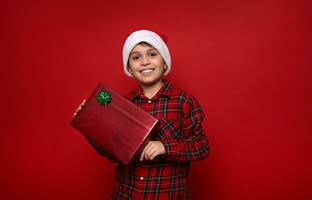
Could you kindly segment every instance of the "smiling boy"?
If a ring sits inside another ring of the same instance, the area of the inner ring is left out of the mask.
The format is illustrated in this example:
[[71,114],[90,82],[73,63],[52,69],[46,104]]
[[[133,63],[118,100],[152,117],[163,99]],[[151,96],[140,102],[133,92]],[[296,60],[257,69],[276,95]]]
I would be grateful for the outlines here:
[[139,87],[130,93],[127,98],[136,105],[152,115],[159,120],[160,124],[153,133],[149,142],[141,153],[139,158],[126,166],[119,164],[116,168],[116,177],[118,182],[112,195],[112,199],[125,199],[129,200],[133,199],[137,200],[146,199],[152,200],[163,199],[175,200],[190,199],[188,178],[191,161],[204,159],[208,154],[208,141],[207,137],[203,131],[201,123],[204,119],[204,114],[197,100],[192,96],[186,92],[173,86],[169,81],[163,78],[170,72],[171,66],[171,57],[166,43],[166,39],[163,35],[147,30],[138,30],[129,35],[124,44],[123,51],[123,61],[125,74],[135,79],[139,83]]

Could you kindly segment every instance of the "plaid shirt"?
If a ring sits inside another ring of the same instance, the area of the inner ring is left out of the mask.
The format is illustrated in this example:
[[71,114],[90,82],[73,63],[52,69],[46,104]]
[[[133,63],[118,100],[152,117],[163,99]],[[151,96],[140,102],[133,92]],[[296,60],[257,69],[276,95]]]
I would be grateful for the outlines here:
[[112,195],[112,199],[137,200],[150,200],[163,199],[176,200],[189,199],[189,191],[188,176],[190,168],[190,161],[204,159],[208,153],[208,141],[207,137],[203,131],[201,124],[204,118],[202,110],[196,99],[182,90],[173,87],[169,82],[165,80],[164,85],[152,99],[147,99],[140,88],[130,93],[127,98],[135,104],[152,115],[160,121],[159,125],[152,134],[151,139],[161,141],[165,147],[166,153],[158,156],[152,161],[139,161],[138,157],[130,164],[126,166],[119,164],[116,169],[116,177],[118,182]]

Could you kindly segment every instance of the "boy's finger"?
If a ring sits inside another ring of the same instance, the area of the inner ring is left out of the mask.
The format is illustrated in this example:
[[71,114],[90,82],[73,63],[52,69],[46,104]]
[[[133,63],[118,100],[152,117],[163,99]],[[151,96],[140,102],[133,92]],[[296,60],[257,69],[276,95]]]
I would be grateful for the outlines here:
[[141,161],[143,161],[144,157],[144,156],[146,153],[146,146],[141,153],[140,160]]
[[141,159],[139,160],[143,161],[145,157],[146,160],[148,160],[147,155],[149,149],[151,145],[151,142],[149,142],[144,148],[141,155]]
[[146,161],[147,160],[150,160],[150,157],[148,153],[146,151],[145,156]]
[[144,154],[143,150],[140,156],[140,161],[143,161],[144,156],[145,152]]
[[155,150],[150,156],[150,160],[153,160],[158,154]]
[[155,150],[155,148],[152,144],[151,147],[150,145],[148,149],[146,149],[146,154],[148,155],[152,155]]

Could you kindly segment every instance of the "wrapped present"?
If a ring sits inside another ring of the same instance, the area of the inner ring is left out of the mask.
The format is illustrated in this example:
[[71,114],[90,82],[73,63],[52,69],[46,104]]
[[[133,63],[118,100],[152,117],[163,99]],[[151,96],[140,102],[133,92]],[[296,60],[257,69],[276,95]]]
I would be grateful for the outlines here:
[[104,153],[109,155],[118,161],[126,165],[142,150],[148,141],[150,133],[157,124],[158,120],[119,94],[104,83],[100,83],[95,90],[87,100],[85,105],[72,120],[70,124],[82,133],[85,137],[97,150],[101,149]]

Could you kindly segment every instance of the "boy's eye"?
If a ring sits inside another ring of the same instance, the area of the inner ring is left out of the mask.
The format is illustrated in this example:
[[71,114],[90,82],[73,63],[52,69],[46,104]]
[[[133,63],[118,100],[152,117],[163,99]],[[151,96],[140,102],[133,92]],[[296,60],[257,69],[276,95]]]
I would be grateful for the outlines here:
[[157,53],[156,52],[152,52],[151,51],[150,56],[155,57],[153,56],[157,56]]
[[132,56],[132,58],[130,59],[134,60],[138,60],[139,58],[139,56]]

